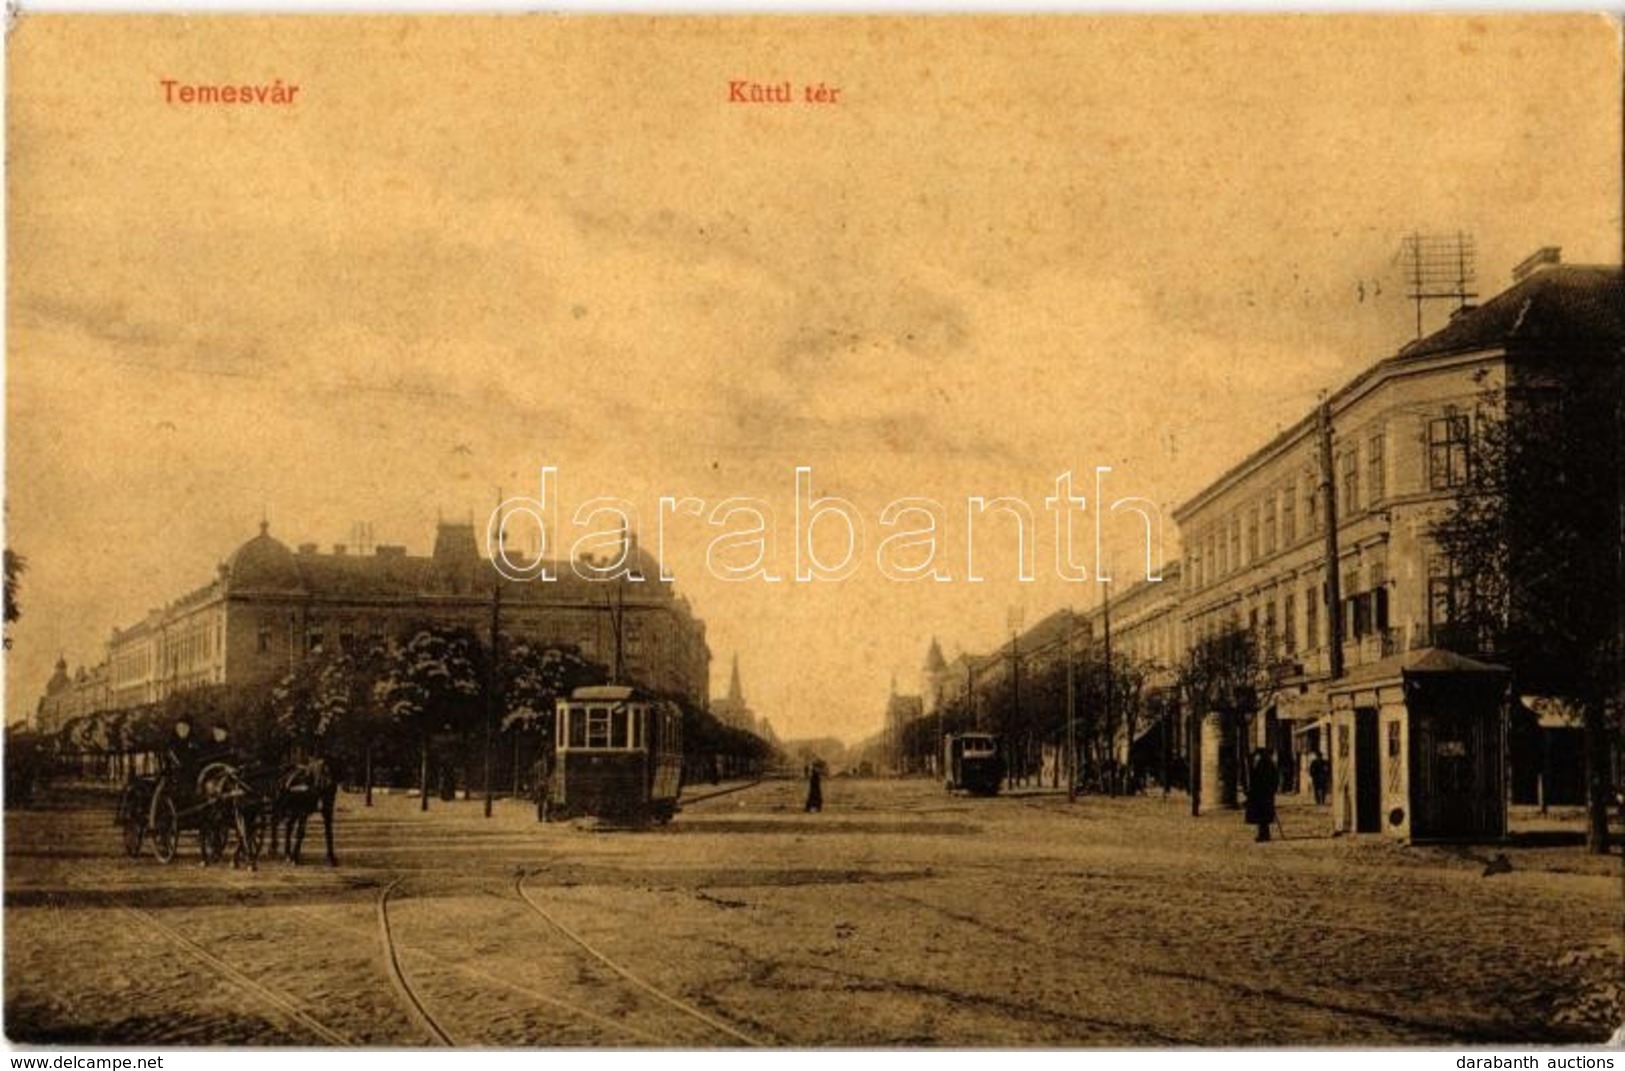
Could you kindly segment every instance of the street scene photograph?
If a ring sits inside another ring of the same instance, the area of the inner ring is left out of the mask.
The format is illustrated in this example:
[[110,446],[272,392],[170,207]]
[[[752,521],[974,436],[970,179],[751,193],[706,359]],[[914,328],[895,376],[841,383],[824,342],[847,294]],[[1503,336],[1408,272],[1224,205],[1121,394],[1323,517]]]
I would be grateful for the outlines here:
[[1617,16],[1594,14],[1047,15],[98,15],[21,13],[7,47],[2,1030],[10,1051],[363,1050],[1589,1050],[1625,1044],[1625,62]]

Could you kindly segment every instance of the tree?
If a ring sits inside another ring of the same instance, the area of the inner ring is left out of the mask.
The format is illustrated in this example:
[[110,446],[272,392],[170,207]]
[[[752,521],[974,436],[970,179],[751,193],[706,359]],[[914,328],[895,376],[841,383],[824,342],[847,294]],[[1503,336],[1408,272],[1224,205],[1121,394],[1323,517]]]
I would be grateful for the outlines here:
[[576,688],[605,682],[605,667],[587,661],[574,646],[543,646],[526,641],[505,645],[499,670],[502,682],[503,714],[500,729],[513,738],[515,790],[517,795],[521,769],[520,750],[523,742],[530,741],[536,754],[545,754],[554,744],[552,733],[553,716],[557,700],[567,696]]
[[1433,596],[1433,611],[1450,622],[1433,642],[1509,665],[1517,690],[1562,698],[1582,712],[1588,797],[1587,850],[1606,854],[1611,748],[1619,746],[1621,730],[1622,584],[1621,466],[1625,464],[1625,373],[1616,356],[1612,362],[1569,361],[1557,374],[1521,374],[1506,387],[1486,391],[1479,400],[1465,479],[1432,533],[1448,564]]
[[366,805],[372,805],[373,755],[390,720],[380,715],[374,688],[384,672],[387,646],[382,640],[365,639],[346,649],[322,653],[306,660],[272,687],[267,701],[280,746],[298,756],[320,754],[343,769],[362,769]]
[[27,563],[23,556],[8,548],[3,551],[4,578],[3,601],[3,618],[8,634],[4,640],[5,649],[11,649],[11,640],[9,634],[9,626],[19,620],[21,611],[18,595],[22,573],[26,571]]
[[374,686],[374,696],[388,716],[415,736],[419,743],[421,810],[428,810],[431,735],[444,730],[466,733],[478,709],[483,675],[481,647],[472,633],[465,629],[430,626],[415,630],[402,639],[391,640],[383,657],[383,669]]
[[[1194,719],[1212,712],[1220,717],[1220,740],[1232,742],[1227,749],[1221,743],[1219,796],[1224,806],[1235,806],[1239,772],[1246,770],[1245,754],[1252,719],[1272,705],[1292,665],[1281,653],[1272,633],[1262,635],[1232,619],[1214,632],[1198,639],[1188,650],[1178,669],[1179,686]],[[1196,809],[1196,789],[1201,787],[1195,777],[1198,755],[1192,750],[1193,814]]]

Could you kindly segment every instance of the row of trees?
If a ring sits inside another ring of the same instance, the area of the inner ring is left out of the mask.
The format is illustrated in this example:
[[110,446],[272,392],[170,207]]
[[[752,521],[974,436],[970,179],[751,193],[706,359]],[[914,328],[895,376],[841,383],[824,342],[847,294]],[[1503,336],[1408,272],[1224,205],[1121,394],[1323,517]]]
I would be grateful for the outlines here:
[[[109,777],[122,778],[163,747],[175,720],[183,715],[202,726],[221,721],[229,726],[236,751],[247,761],[272,764],[319,753],[336,764],[347,781],[361,785],[370,796],[374,784],[421,787],[423,808],[437,784],[443,793],[456,784],[524,791],[534,762],[553,747],[554,702],[578,687],[606,682],[608,671],[570,646],[517,641],[505,643],[494,665],[489,649],[471,629],[424,625],[391,637],[369,638],[341,651],[316,653],[270,687],[210,686],[174,693],[161,703],[85,716],[63,726],[54,743],[57,754],[92,762]],[[755,736],[726,726],[680,697],[673,697],[684,711],[685,745],[696,770],[711,771],[723,764],[766,764],[772,749]]]
[[[1116,773],[1116,780],[1104,787],[1115,788],[1153,772],[1161,781],[1182,784],[1189,769],[1191,747],[1180,731],[1180,710],[1218,712],[1238,753],[1224,756],[1226,769],[1245,769],[1243,750],[1252,719],[1269,707],[1291,668],[1270,636],[1261,637],[1236,622],[1196,641],[1178,666],[1167,667],[1118,652],[1108,661],[1095,649],[1073,659],[1071,666],[1072,743],[1078,751],[1069,765],[1087,780]],[[1050,648],[1019,655],[1019,671],[1006,663],[998,680],[976,687],[945,702],[941,710],[904,726],[901,748],[912,766],[924,768],[924,758],[941,748],[941,736],[975,729],[997,732],[1003,739],[1011,781],[1034,776],[1043,752],[1063,753],[1067,739],[1068,667],[1063,651]],[[1159,731],[1153,753],[1137,752],[1133,744],[1154,729]]]
[[[997,732],[1004,742],[1008,775],[1013,783],[1038,776],[1043,756],[1065,748],[1068,717],[1068,668],[1063,650],[1049,649],[1021,653],[1001,666],[989,661],[981,667],[982,681],[973,680],[968,690],[946,701],[939,711],[904,726],[899,744],[906,766],[924,769],[940,751],[942,735],[977,730]],[[1151,721],[1165,716],[1162,707],[1152,703],[1146,687],[1156,667],[1124,655],[1112,658],[1109,668],[1105,660],[1091,655],[1074,660],[1072,667],[1072,738],[1078,752],[1071,768],[1083,771],[1103,771],[1120,755],[1120,741],[1137,739]],[[995,668],[1001,670],[998,680],[988,680]]]

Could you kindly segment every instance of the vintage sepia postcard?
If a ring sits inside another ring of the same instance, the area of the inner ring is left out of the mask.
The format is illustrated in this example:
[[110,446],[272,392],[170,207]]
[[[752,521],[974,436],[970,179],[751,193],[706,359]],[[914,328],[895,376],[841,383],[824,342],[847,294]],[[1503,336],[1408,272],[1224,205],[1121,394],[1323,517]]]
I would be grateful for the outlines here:
[[6,40],[4,1036],[12,1047],[781,1048],[1601,1047],[1625,1025],[1621,882],[1625,724],[1625,284],[1621,272],[1621,25],[1600,15],[19,15]]

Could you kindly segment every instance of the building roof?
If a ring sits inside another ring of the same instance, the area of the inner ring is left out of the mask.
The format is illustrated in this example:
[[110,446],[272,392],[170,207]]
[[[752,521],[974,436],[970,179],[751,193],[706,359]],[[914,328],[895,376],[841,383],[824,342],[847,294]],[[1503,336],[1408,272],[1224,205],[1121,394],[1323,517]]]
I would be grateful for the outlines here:
[[261,521],[259,535],[245,543],[232,554],[227,563],[228,576],[233,587],[242,590],[297,591],[301,585],[299,570],[292,551],[285,545],[270,535],[268,523]]
[[1503,677],[1511,673],[1506,667],[1483,662],[1440,648],[1427,647],[1403,652],[1351,670],[1344,676],[1328,683],[1328,690],[1333,694],[1371,686],[1375,683],[1450,675]]
[[[1371,365],[1329,396],[1333,410],[1379,376],[1423,358],[1553,342],[1625,343],[1625,274],[1620,266],[1556,265],[1533,273],[1483,305],[1458,313],[1444,328],[1404,346],[1393,355]],[[1312,410],[1250,453],[1171,511],[1176,523],[1183,524],[1196,509],[1208,503],[1245,472],[1313,432],[1317,410]]]
[[925,668],[928,673],[938,673],[945,669],[947,664],[937,638],[933,636],[926,658]]
[[[320,598],[401,600],[425,596],[490,596],[494,584],[501,587],[503,600],[521,604],[535,601],[584,603],[601,601],[615,583],[581,578],[568,561],[551,563],[554,581],[502,579],[481,552],[470,525],[441,523],[431,555],[410,555],[403,547],[379,545],[371,554],[337,548],[331,553],[320,553],[312,543],[295,552],[269,534],[268,526],[262,523],[260,534],[239,547],[225,563],[225,583],[229,594],[289,594]],[[658,566],[632,544],[633,566],[645,579],[620,585],[628,606],[671,600],[671,585],[659,579]]]
[[1479,307],[1460,312],[1443,328],[1400,349],[1401,358],[1498,348],[1524,342],[1575,341],[1618,341],[1625,337],[1625,277],[1618,266],[1557,265],[1534,273]]

